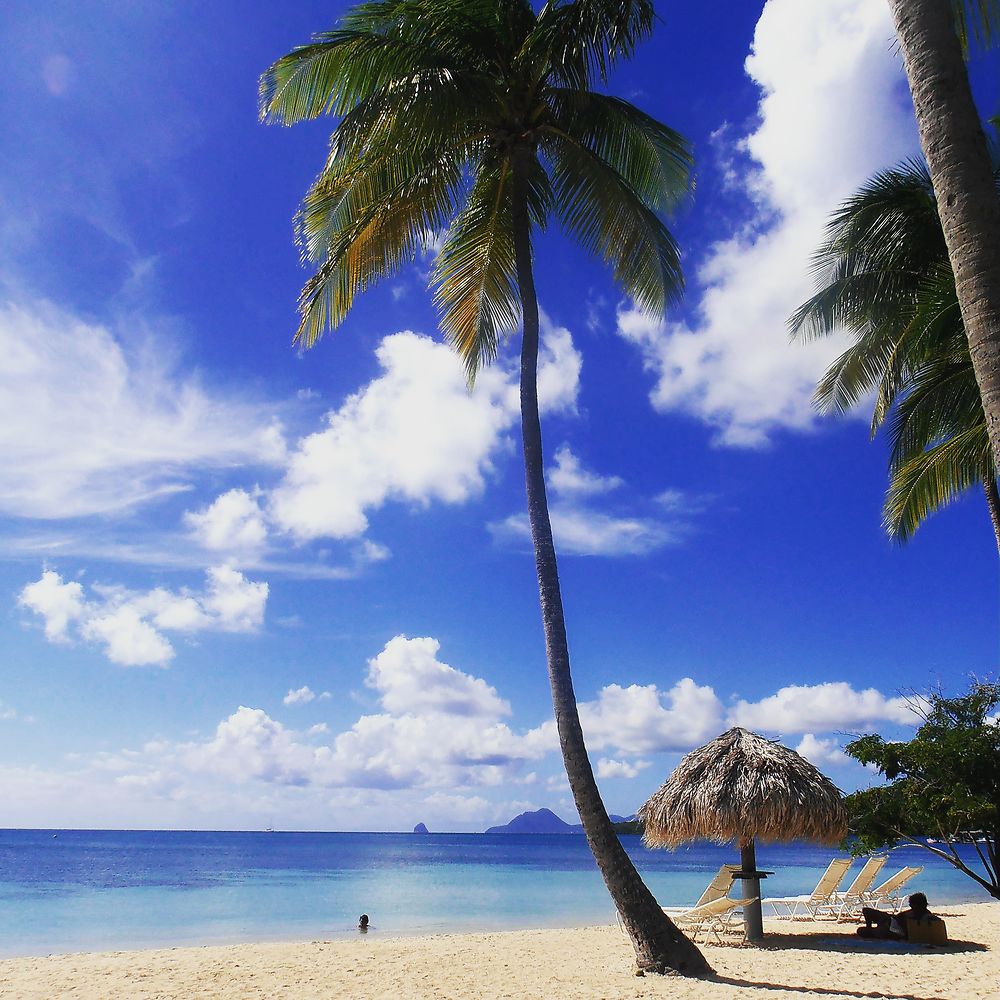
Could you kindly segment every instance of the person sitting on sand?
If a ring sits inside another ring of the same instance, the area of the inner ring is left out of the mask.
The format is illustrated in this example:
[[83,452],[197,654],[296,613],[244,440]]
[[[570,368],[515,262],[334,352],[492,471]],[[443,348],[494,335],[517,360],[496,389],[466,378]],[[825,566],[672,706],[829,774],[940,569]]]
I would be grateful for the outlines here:
[[358,928],[361,933],[367,933],[369,926],[369,916],[364,913],[359,917]]
[[862,914],[865,920],[865,926],[857,928],[857,935],[862,937],[886,939],[908,939],[908,920],[927,922],[939,919],[930,912],[925,894],[917,892],[908,898],[908,909],[895,914],[868,907],[863,907]]

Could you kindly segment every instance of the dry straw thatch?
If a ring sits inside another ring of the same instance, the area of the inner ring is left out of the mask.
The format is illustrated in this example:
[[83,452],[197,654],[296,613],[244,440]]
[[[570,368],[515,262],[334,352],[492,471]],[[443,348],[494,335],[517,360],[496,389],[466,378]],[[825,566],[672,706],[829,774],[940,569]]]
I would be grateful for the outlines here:
[[834,845],[847,834],[847,817],[840,791],[827,777],[797,753],[779,744],[741,728],[733,728],[685,757],[666,782],[637,812],[644,829],[644,841],[650,847],[673,848],[684,842],[702,839],[722,844],[735,840],[787,841],[801,839]]

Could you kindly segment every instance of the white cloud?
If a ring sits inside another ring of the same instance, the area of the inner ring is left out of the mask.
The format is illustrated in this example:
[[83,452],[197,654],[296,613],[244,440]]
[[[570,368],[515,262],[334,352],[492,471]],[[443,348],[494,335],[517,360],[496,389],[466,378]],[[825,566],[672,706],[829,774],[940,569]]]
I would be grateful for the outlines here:
[[597,763],[596,773],[598,778],[604,779],[613,778],[633,779],[642,771],[650,766],[651,762],[643,760],[637,760],[633,762],[608,758],[600,758]]
[[93,585],[88,599],[81,584],[72,581],[67,583],[53,570],[45,570],[39,580],[25,586],[19,594],[18,604],[43,618],[46,637],[51,641],[68,641],[74,635],[82,640],[102,645],[109,660],[122,666],[167,665],[176,653],[164,632],[191,634],[201,631],[251,632],[262,626],[268,593],[268,584],[249,580],[228,565],[207,569],[205,589],[199,594],[183,588],[179,593],[158,588],[145,592],[135,592],[119,586]]
[[108,659],[122,666],[167,665],[175,653],[169,641],[146,620],[142,618],[138,608],[133,605],[126,604],[114,608],[104,613],[96,613],[86,619],[81,625],[80,634],[85,639],[103,644]]
[[184,518],[201,545],[208,549],[229,554],[254,553],[266,543],[267,529],[262,511],[258,503],[259,491],[251,493],[239,488],[234,488],[221,495],[211,504],[203,510],[185,513]]
[[838,767],[846,764],[851,760],[842,751],[838,742],[832,738],[822,739],[818,738],[811,733],[805,733],[801,741],[795,748],[796,752],[820,768],[825,766]]
[[0,721],[8,721],[17,718],[18,714],[16,710],[0,701]]
[[[479,828],[541,804],[571,812],[564,772],[548,768],[557,762],[558,743],[552,719],[526,732],[513,731],[505,721],[510,706],[485,679],[441,662],[436,639],[395,637],[368,663],[367,681],[378,696],[378,707],[334,734],[324,721],[300,730],[287,727],[259,708],[241,705],[204,737],[177,741],[159,738],[135,749],[76,756],[76,771],[58,775],[36,769],[0,768],[0,783],[16,805],[16,817],[73,817],[76,824],[114,816],[117,824],[216,827],[224,819],[247,827],[280,821],[283,827],[365,829],[408,829],[419,820],[436,829]],[[584,731],[601,780],[630,780],[652,765],[651,753],[682,753],[717,735],[728,723],[722,703],[712,688],[685,677],[666,691],[653,685],[607,686],[593,700],[579,703]],[[834,740],[817,727],[804,732],[798,751],[821,766],[840,767],[847,763]],[[545,796],[544,804],[511,799],[510,788],[529,785]],[[312,690],[306,685],[288,696]]]
[[[662,691],[655,685],[608,685],[600,691],[596,700],[580,702],[578,707],[588,749],[594,751],[613,749],[620,755],[638,755],[689,749],[717,735],[722,729],[723,707],[712,687],[699,685],[690,678],[683,678],[667,691]],[[536,738],[548,740],[550,746],[556,746],[555,725],[551,719],[536,730]]]
[[548,471],[547,478],[549,486],[554,492],[564,495],[588,496],[605,493],[621,487],[624,481],[619,476],[602,476],[584,468],[579,459],[572,451],[568,444],[563,443],[554,455],[554,464]]
[[[498,449],[505,446],[518,414],[516,377],[500,363],[481,371],[474,392],[468,392],[461,362],[451,348],[409,331],[386,336],[375,353],[383,373],[326,416],[327,427],[300,440],[290,457],[284,479],[270,496],[269,515],[275,524],[301,541],[321,537],[352,538],[368,529],[368,513],[391,500],[425,505],[430,502],[461,503],[481,493]],[[573,409],[578,385],[580,360],[568,331],[546,324],[539,376],[540,407],[547,411]]]
[[[810,262],[830,214],[867,176],[917,149],[911,114],[901,83],[899,61],[891,45],[893,34],[887,6],[867,0],[832,0],[819,6],[796,0],[768,0],[759,19],[746,69],[761,91],[757,126],[738,146],[750,163],[727,168],[730,186],[739,185],[751,205],[751,216],[739,232],[712,245],[696,277],[702,290],[692,322],[657,324],[632,308],[619,311],[618,333],[639,348],[657,381],[650,398],[658,410],[690,413],[715,428],[718,443],[735,446],[761,446],[776,428],[805,429],[816,420],[811,398],[817,379],[845,345],[837,338],[825,338],[809,344],[788,343],[786,319],[813,291]],[[716,146],[726,139],[729,129],[715,133]]]
[[45,570],[39,580],[22,588],[18,600],[19,605],[33,611],[43,617],[46,637],[51,641],[66,641],[68,627],[82,616],[84,610],[83,589],[82,585],[76,581],[63,582],[60,576],[52,570]]
[[437,660],[440,642],[429,637],[411,639],[401,635],[390,640],[376,657],[369,661],[366,685],[379,692],[381,703],[388,712],[395,714],[436,714],[477,718],[498,718],[512,714],[510,704],[482,679],[473,677]]
[[823,732],[850,726],[868,727],[878,721],[886,721],[906,725],[914,725],[919,721],[910,706],[912,699],[901,697],[887,697],[875,689],[856,690],[847,682],[828,682],[815,685],[794,685],[781,688],[774,694],[757,702],[737,701],[729,711],[730,724],[777,733]]
[[328,691],[324,691],[318,694],[311,689],[307,684],[300,688],[291,690],[283,697],[283,704],[291,706],[294,705],[307,704],[315,700],[327,700],[331,698],[331,693]]
[[118,511],[157,496],[187,489],[191,471],[243,464],[274,464],[283,458],[283,440],[269,413],[261,405],[208,391],[195,377],[178,372],[175,359],[163,356],[161,338],[152,338],[129,352],[109,328],[85,322],[47,303],[8,304],[0,304],[0,351],[5,359],[0,369],[0,446],[5,458],[0,474],[0,513],[36,519],[57,519]]
[[[560,554],[590,556],[614,556],[645,555],[677,540],[677,534],[665,523],[648,518],[615,516],[588,508],[553,502],[548,509],[556,546]],[[490,523],[489,529],[498,540],[517,539],[530,539],[530,525],[526,514],[514,514],[499,522]]]

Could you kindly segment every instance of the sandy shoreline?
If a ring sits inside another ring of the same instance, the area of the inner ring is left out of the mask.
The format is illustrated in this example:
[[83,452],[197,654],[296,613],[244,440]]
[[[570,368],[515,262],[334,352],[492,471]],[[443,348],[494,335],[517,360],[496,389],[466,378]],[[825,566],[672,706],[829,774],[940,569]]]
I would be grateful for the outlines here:
[[373,998],[501,1000],[619,1000],[664,997],[680,1000],[814,996],[833,998],[888,997],[898,1000],[976,1000],[1000,996],[1000,905],[987,903],[941,907],[953,944],[940,950],[856,940],[850,925],[766,921],[766,930],[773,935],[764,949],[705,944],[704,950],[717,975],[711,980],[689,980],[673,977],[635,977],[632,948],[617,926],[391,938],[375,933],[349,940],[223,946],[11,959],[0,962],[0,997],[175,998]]

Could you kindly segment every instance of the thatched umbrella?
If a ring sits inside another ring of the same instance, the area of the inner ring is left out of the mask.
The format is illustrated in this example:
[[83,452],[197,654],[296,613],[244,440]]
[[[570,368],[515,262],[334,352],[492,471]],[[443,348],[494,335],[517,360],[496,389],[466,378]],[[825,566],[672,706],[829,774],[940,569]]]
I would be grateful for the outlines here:
[[646,846],[672,849],[691,840],[707,840],[722,844],[736,841],[740,844],[745,897],[758,899],[744,914],[747,940],[759,940],[762,936],[762,914],[760,902],[760,874],[756,870],[755,840],[772,841],[807,840],[836,845],[847,833],[847,816],[841,793],[831,781],[803,757],[780,744],[741,728],[734,728],[686,755],[662,787],[638,810]]

